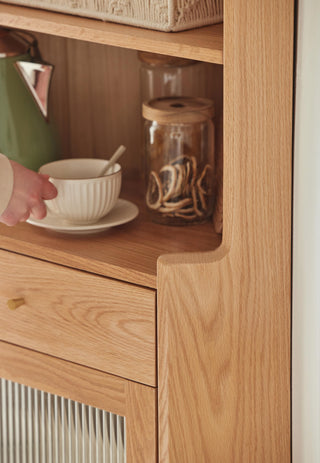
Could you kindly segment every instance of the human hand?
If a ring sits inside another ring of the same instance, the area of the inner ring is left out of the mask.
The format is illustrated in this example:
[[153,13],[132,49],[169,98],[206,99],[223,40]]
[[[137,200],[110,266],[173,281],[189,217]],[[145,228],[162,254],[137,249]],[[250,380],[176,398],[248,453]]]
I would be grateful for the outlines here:
[[10,161],[13,170],[14,178],[13,192],[11,198],[7,207],[0,217],[0,222],[10,226],[16,225],[17,223],[25,221],[32,215],[35,219],[42,219],[47,215],[46,207],[44,200],[52,199],[57,196],[57,191],[54,185],[48,180],[49,176],[37,173],[24,167],[15,161]]

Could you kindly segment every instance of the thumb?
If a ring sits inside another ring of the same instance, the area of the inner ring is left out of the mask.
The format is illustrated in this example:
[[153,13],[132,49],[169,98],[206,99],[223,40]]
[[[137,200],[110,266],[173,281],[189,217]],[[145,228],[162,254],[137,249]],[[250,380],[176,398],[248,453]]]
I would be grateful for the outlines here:
[[41,194],[43,200],[48,200],[52,199],[56,197],[58,193],[56,187],[47,179],[50,177],[42,175],[44,176],[43,180],[42,195]]

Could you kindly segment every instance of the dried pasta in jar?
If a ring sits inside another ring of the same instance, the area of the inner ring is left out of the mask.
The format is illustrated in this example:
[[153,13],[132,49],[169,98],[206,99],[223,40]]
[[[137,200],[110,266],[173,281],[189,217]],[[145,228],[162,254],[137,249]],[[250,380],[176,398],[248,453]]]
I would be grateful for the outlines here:
[[152,220],[158,223],[172,225],[185,225],[205,222],[209,219],[213,212],[214,170],[214,103],[210,100],[201,98],[183,97],[171,97],[169,98],[157,98],[143,104],[144,130],[144,142],[146,165],[146,204]]

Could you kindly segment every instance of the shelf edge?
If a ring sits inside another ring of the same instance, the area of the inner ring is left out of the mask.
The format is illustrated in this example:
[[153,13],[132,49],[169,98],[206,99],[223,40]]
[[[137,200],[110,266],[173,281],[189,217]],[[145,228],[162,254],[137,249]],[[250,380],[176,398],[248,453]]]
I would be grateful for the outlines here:
[[174,56],[200,60],[217,64],[223,64],[223,23],[191,30],[171,33],[151,30],[138,27],[108,22],[96,19],[91,19],[78,16],[50,11],[1,3],[0,8],[0,25],[7,27],[17,28],[35,32],[50,34],[62,37],[131,49],[160,53],[165,52]]

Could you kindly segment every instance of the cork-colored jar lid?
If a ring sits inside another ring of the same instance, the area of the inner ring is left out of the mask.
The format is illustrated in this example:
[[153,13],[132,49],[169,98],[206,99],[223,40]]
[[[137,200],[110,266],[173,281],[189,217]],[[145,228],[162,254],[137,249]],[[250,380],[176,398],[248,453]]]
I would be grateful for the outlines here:
[[14,33],[8,29],[0,28],[0,58],[11,57],[21,55],[26,53],[28,49],[28,45],[20,39],[18,34]]
[[138,57],[141,62],[150,66],[175,66],[179,67],[191,65],[198,63],[198,61],[182,58],[166,55],[148,52],[138,51]]
[[205,121],[214,117],[214,103],[212,100],[203,98],[183,97],[168,97],[164,98],[157,98],[144,103],[143,102],[142,111],[143,117],[148,120],[155,121],[159,123],[192,123]]

